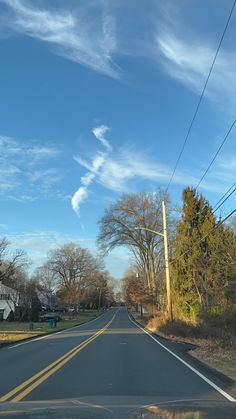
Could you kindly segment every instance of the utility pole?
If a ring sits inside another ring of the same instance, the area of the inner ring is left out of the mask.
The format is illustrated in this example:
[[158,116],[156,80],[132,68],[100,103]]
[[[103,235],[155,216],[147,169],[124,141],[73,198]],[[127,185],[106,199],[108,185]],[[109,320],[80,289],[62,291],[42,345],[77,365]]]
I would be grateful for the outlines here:
[[100,286],[99,292],[99,296],[98,307],[98,311],[100,311],[101,301],[102,288]]
[[162,203],[163,223],[163,228],[164,248],[165,264],[166,282],[167,300],[169,316],[170,316],[170,320],[173,321],[173,314],[172,303],[171,292],[170,281],[169,266],[168,247],[167,233],[166,220],[166,214],[165,203],[163,199]]
[[162,204],[163,225],[163,233],[144,227],[137,227],[134,229],[141,230],[146,230],[163,237],[164,241],[164,252],[165,264],[166,282],[167,302],[169,317],[172,322],[173,320],[173,316],[172,301],[171,294],[170,279],[169,268],[168,247],[167,233],[166,220],[166,214],[165,203],[163,199]]
[[[141,319],[143,316],[143,307],[141,303],[140,305],[140,313]],[[137,271],[135,276],[137,277],[135,278],[139,278],[139,274]],[[139,304],[138,305],[139,307]]]

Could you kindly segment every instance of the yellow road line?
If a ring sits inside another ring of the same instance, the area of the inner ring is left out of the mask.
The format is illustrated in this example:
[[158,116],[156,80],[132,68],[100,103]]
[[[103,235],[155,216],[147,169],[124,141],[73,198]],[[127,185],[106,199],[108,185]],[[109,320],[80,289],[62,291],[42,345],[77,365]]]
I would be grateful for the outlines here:
[[[21,400],[35,388],[39,385],[64,365],[73,357],[85,347],[95,339],[107,329],[114,319],[115,315],[113,315],[112,319],[101,329],[96,332],[96,333],[74,348],[62,356],[42,370],[22,383],[0,398],[0,402],[6,401],[26,387],[26,389],[17,396],[10,400],[14,402]],[[34,383],[28,387],[27,387],[30,383]]]
[[[61,361],[76,350],[77,349],[86,342],[89,341],[93,337],[90,337],[80,344],[62,356],[42,370],[33,376],[16,387],[5,395],[0,398],[0,402],[6,401],[7,400],[12,396],[25,387],[33,381],[35,380]],[[99,332],[96,332],[93,336],[94,336]]]

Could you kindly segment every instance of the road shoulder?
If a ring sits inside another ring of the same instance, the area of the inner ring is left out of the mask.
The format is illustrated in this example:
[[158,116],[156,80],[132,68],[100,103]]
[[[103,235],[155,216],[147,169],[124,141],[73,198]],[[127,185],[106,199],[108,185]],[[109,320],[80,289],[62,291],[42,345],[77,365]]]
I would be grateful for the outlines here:
[[232,397],[236,398],[236,381],[234,375],[228,374],[228,369],[224,366],[220,368],[218,365],[220,365],[219,359],[215,358],[211,355],[206,356],[205,351],[201,351],[201,348],[196,340],[186,339],[182,340],[172,336],[165,336],[161,334],[153,332],[146,327],[147,323],[146,319],[142,319],[134,313],[128,312],[132,320],[147,331],[147,332],[155,337],[165,346],[179,356],[185,361],[189,364],[195,368],[201,373],[205,375],[211,379],[217,385],[232,395]]

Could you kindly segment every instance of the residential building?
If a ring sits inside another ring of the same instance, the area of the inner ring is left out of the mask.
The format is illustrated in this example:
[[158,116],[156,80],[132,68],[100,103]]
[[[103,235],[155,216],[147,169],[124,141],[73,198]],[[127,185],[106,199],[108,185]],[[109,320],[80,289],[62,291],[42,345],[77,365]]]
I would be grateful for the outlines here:
[[16,307],[19,305],[19,292],[5,285],[0,281],[0,320],[6,320],[8,317],[11,311],[15,312]]

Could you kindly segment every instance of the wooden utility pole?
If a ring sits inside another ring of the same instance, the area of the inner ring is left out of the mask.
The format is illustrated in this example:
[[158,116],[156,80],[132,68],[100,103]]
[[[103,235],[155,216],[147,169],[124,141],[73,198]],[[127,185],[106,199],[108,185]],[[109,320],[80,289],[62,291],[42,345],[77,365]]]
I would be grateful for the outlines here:
[[163,223],[163,228],[164,248],[165,264],[166,282],[167,300],[168,310],[169,316],[171,321],[173,321],[173,314],[172,303],[171,292],[170,281],[169,266],[168,247],[167,233],[166,220],[166,214],[165,203],[163,199],[162,203]]
[[164,248],[165,266],[166,282],[167,300],[167,304],[169,316],[170,320],[173,321],[173,313],[172,304],[171,291],[170,280],[169,267],[168,246],[167,234],[166,219],[166,214],[165,203],[163,199],[162,204],[163,224],[163,233],[144,227],[137,227],[134,229],[142,230],[146,230],[163,237],[164,241]]
[[98,311],[100,311],[101,301],[102,288],[100,286],[99,292],[99,296],[98,307]]

